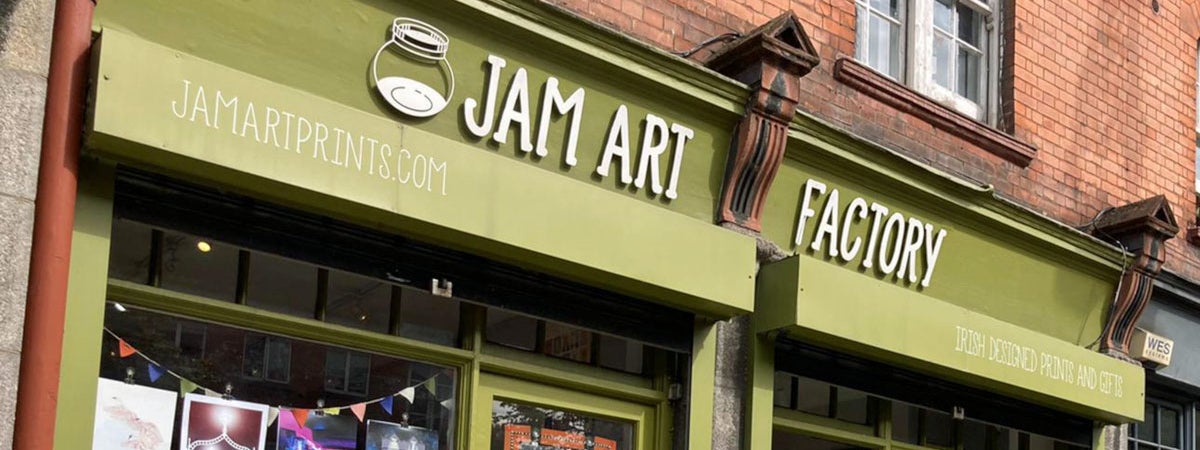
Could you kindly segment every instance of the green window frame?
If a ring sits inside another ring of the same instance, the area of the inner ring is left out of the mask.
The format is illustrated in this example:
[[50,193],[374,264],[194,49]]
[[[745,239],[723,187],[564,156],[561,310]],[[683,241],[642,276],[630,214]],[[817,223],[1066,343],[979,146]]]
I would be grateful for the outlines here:
[[[60,398],[56,413],[55,449],[91,448],[91,434],[74,431],[91,428],[94,418],[97,370],[99,362],[105,304],[111,301],[159,313],[326,344],[392,357],[404,358],[456,368],[459,372],[454,426],[455,448],[466,448],[472,434],[470,419],[475,408],[490,409],[490,405],[475,404],[481,376],[499,375],[572,392],[611,399],[652,408],[655,426],[645,429],[650,448],[670,448],[672,436],[668,424],[674,423],[674,410],[668,395],[672,381],[661,371],[649,378],[511,349],[485,342],[485,307],[463,303],[459,346],[438,345],[392,334],[371,332],[328,323],[314,318],[305,318],[254,308],[238,302],[221,301],[108,277],[107,272],[113,213],[115,168],[95,161],[82,162],[74,231],[60,383]],[[698,405],[710,404],[713,380],[709,375],[715,366],[713,322],[698,319],[695,330],[691,373],[700,375],[689,384],[691,395],[699,397]],[[689,408],[690,423],[712,423],[711,408]],[[565,397],[561,406],[586,411],[588,405]],[[687,437],[693,444],[704,439],[693,426]],[[655,367],[664,368],[670,363],[662,358],[652,361]]]

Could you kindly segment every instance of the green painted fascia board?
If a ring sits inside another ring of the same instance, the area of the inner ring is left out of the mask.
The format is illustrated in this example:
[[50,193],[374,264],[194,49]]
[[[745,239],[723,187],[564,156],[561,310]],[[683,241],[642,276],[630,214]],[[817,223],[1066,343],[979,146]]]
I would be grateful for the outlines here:
[[[795,338],[903,367],[1111,423],[1142,420],[1145,382],[1144,369],[1100,353],[887,283],[863,282],[860,274],[804,256],[795,256],[763,267],[758,278],[759,289],[753,328],[759,334],[780,330]],[[1078,383],[1078,374],[1091,374],[1093,369],[1095,385]],[[1055,376],[1054,372],[1069,363],[1073,376]],[[1020,356],[1013,359],[991,352],[998,349]]]
[[[459,142],[403,125],[106,28],[99,43],[99,66],[88,138],[89,147],[104,157],[223,184],[271,199],[414,234],[442,244],[516,262],[527,267],[719,318],[748,313],[753,305],[753,276],[756,269],[755,239],[514,160],[500,157]],[[353,124],[355,131],[442,162],[441,189],[420,189],[377,174],[368,177],[367,169],[332,164],[322,159],[265,146],[235,133],[175,118],[169,106],[185,76],[195,83],[205,82],[253,94],[260,105],[287,105],[295,112],[338,124]],[[158,68],[149,74],[141,68],[150,63]]]
[[1128,264],[1129,254],[1107,243],[1060,222],[1036,213],[998,195],[992,187],[974,185],[873,142],[836,128],[806,113],[798,113],[791,127],[787,158],[831,170],[867,185],[880,186],[882,190],[898,197],[908,197],[929,208],[947,213],[1018,246],[1089,273],[1114,278]]
[[[1032,238],[1038,243],[1050,244],[1057,250],[1049,256],[1096,266],[1089,272],[1110,275],[1126,266],[1127,255],[1117,248],[998,196],[993,189],[971,185],[955,177],[906,157],[879,144],[834,127],[805,111],[799,111],[792,122],[789,140],[812,144],[839,156],[841,161],[875,176],[883,176],[891,182],[920,190],[924,200],[940,198],[943,207],[987,224],[1001,224],[1011,241],[1018,245]],[[507,20],[514,25],[531,29],[543,36],[567,44],[588,54],[599,56],[614,69],[625,70],[661,83],[669,89],[684,91],[715,106],[741,114],[748,91],[746,86],[688,60],[650,46],[627,35],[597,25],[558,7],[551,7],[537,1],[465,0],[467,4]],[[795,145],[788,145],[788,156],[805,162],[807,155],[799,155]],[[1047,253],[1044,246],[1029,244],[1028,248]]]

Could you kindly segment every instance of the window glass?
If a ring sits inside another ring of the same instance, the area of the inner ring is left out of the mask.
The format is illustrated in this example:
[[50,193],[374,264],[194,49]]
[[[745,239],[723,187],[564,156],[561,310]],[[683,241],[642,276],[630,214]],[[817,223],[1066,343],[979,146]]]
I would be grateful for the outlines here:
[[547,321],[544,325],[545,338],[544,336],[543,351],[546,355],[585,363],[590,362],[593,346],[593,333],[579,328]]
[[390,283],[345,272],[331,269],[328,276],[328,288],[326,312],[326,322],[381,333],[387,333],[390,316],[392,287]]
[[598,363],[602,367],[633,373],[643,373],[644,345],[638,342],[607,335],[600,335],[600,346],[598,356]]
[[[230,395],[237,400],[277,407],[315,409],[319,406],[339,408],[341,416],[351,419],[323,423],[320,414],[309,414],[310,431],[336,423],[349,424],[349,446],[340,447],[327,443],[318,448],[366,448],[373,435],[367,432],[367,422],[380,421],[398,425],[381,429],[394,430],[402,436],[418,435],[427,448],[453,448],[451,437],[454,421],[454,401],[458,375],[455,369],[401,358],[355,351],[313,342],[198,321],[127,307],[124,312],[110,306],[104,317],[105,334],[99,373],[101,378],[123,382],[130,370],[133,383],[178,393],[182,383],[175,374],[197,385],[196,394],[209,390],[224,394],[227,385]],[[413,402],[395,396],[392,415],[374,403],[366,408],[363,421],[359,422],[347,407],[352,404],[375,400],[411,388]],[[201,357],[174,344],[182,329],[192,338],[201,339],[204,350]],[[282,449],[319,447],[296,445],[296,434],[285,429]],[[133,355],[121,358],[117,337],[147,356]],[[325,376],[333,372],[327,363],[342,369],[342,383],[330,383]],[[267,449],[276,448],[278,426],[268,427]],[[151,381],[149,363],[149,357],[166,371]],[[183,399],[177,399],[174,429],[179,430]],[[266,378],[283,378],[275,369],[290,373],[286,381],[271,381]],[[407,427],[398,426],[405,414],[408,418]],[[344,390],[330,389],[333,384],[344,386]],[[288,370],[284,370],[282,361],[289,361]],[[351,396],[350,391],[369,394]],[[190,330],[207,330],[202,333],[194,333]]]
[[[234,302],[238,275],[238,248],[213,240],[175,231],[164,231],[162,245],[161,288],[223,301]],[[124,241],[114,241],[113,247],[120,247],[125,245]]]
[[265,253],[251,252],[250,258],[247,297],[248,305],[266,310],[309,319],[314,317],[317,294],[317,268],[307,264]]
[[1151,403],[1147,403],[1145,406],[1144,421],[1139,424],[1135,424],[1136,431],[1135,435],[1137,439],[1152,443],[1157,442],[1156,434],[1157,424],[1157,407]]
[[117,219],[113,221],[111,240],[120,245],[113,245],[110,251],[109,258],[108,277],[144,284],[149,282],[151,258],[152,228],[140,223],[122,219]]
[[856,450],[864,448],[848,444],[820,439],[799,434],[790,433],[779,430],[774,430],[772,440],[772,450]]
[[896,440],[912,444],[919,444],[919,409],[915,406],[896,401],[892,401],[892,437]]
[[492,407],[492,429],[491,450],[579,449],[608,450],[633,450],[634,427],[631,423],[609,420],[585,414],[543,407],[507,400],[494,400]]
[[932,410],[923,410],[924,416],[924,433],[926,445],[947,448],[954,447],[954,428],[955,422],[950,414]]
[[824,416],[830,415],[830,405],[831,385],[827,383],[802,377],[799,377],[797,387],[797,400],[796,409],[801,411]]
[[901,59],[903,43],[903,13],[904,3],[898,0],[858,0],[856,9],[857,39],[856,57],[870,67],[894,79],[900,79],[903,68]]
[[1181,439],[1179,435],[1180,431],[1179,423],[1180,415],[1179,411],[1169,407],[1160,407],[1160,421],[1161,425],[1160,432],[1160,443],[1166,447],[1179,448]]
[[499,344],[525,350],[532,351],[536,349],[538,320],[531,317],[512,313],[502,309],[488,309],[487,316],[486,336],[488,341]]
[[774,374],[774,406],[785,408],[792,408],[793,382],[793,376],[784,372],[776,371]]
[[401,303],[399,332],[401,336],[439,344],[452,346],[457,345],[458,341],[460,318],[460,303],[457,299],[436,296],[427,291],[408,288],[401,288]]
[[864,392],[842,387],[836,387],[836,394],[837,398],[836,419],[859,424],[870,424],[874,422],[872,416],[869,412],[868,401],[868,397]]

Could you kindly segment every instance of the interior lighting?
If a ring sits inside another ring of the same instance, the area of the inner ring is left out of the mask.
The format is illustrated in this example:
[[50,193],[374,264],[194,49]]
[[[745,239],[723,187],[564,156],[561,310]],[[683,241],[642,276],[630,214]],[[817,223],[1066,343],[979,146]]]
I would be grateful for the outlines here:
[[211,245],[208,242],[204,241],[198,241],[197,245],[196,243],[197,248],[200,252],[207,253],[211,251],[212,249]]

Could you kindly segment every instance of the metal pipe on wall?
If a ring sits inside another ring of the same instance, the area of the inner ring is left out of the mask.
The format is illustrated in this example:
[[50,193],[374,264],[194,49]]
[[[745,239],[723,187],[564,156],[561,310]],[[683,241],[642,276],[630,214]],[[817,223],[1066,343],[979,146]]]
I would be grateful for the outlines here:
[[91,23],[95,4],[90,0],[59,0],[56,4],[51,49],[33,234],[28,292],[25,317],[13,447],[25,450],[51,450],[53,446],[64,328],[70,256],[77,190],[79,153],[81,145],[91,42]]

